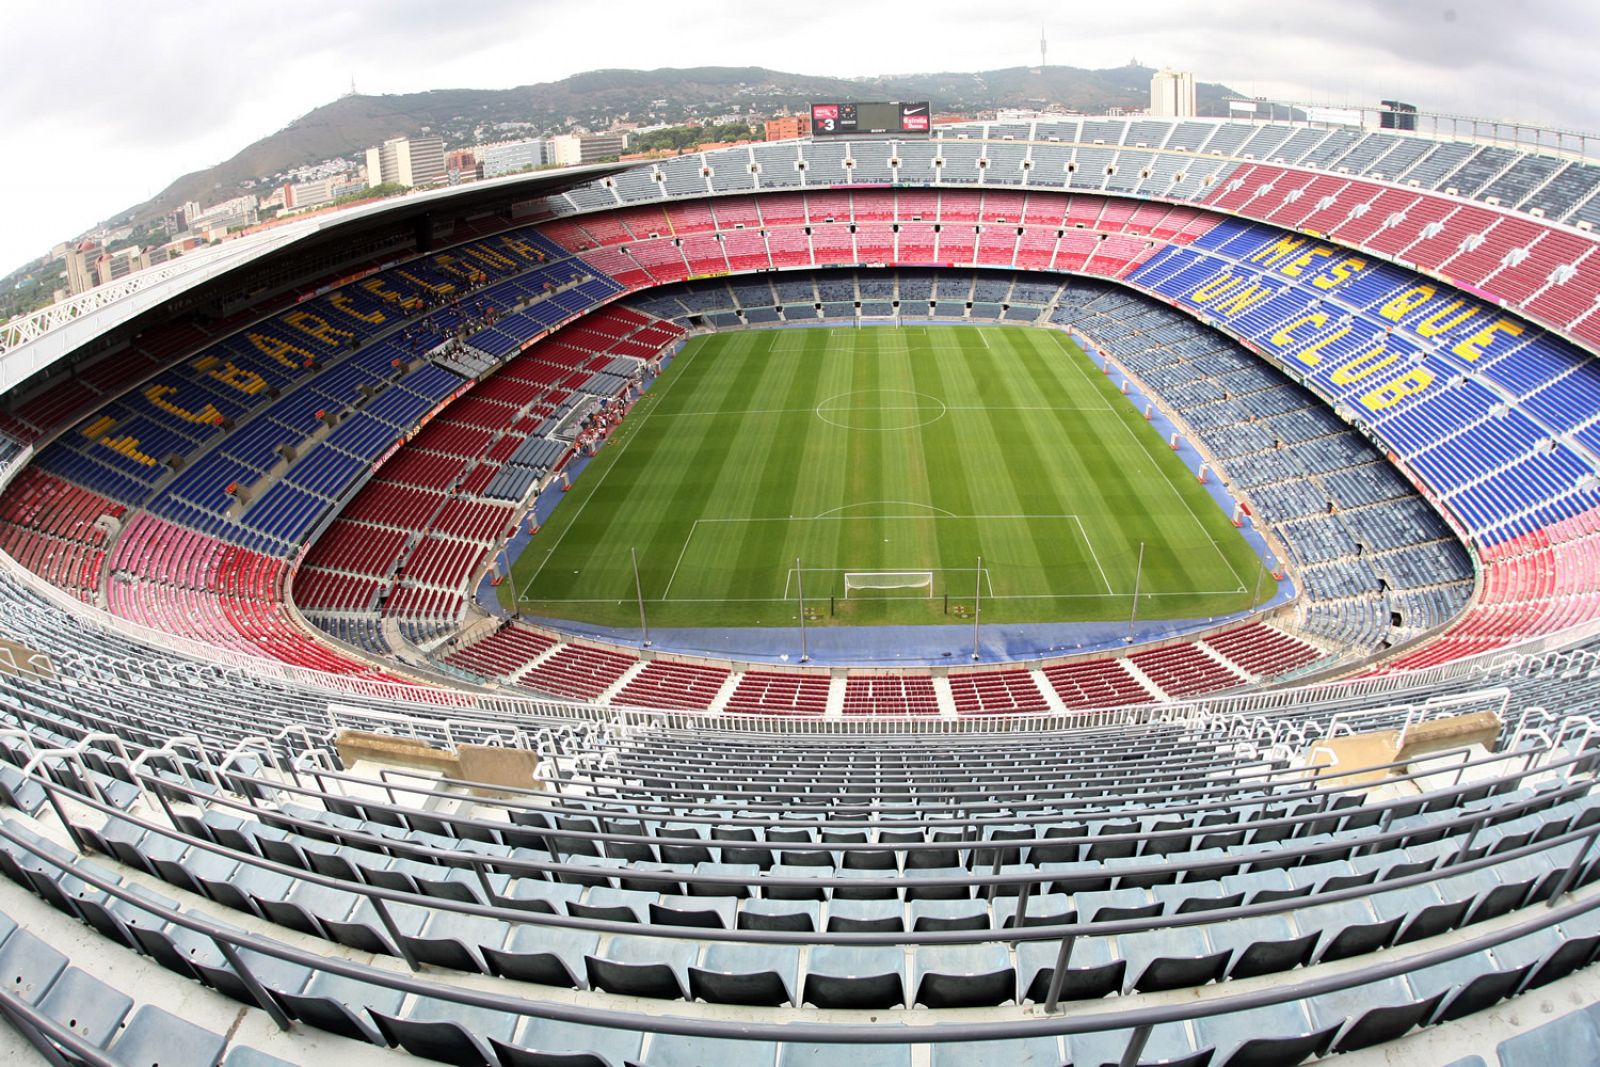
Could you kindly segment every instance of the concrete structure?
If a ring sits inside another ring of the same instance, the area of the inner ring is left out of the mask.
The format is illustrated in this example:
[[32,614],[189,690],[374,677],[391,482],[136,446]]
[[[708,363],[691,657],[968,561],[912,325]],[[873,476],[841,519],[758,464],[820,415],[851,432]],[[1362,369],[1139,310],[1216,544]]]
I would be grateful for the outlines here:
[[1194,117],[1197,113],[1195,86],[1192,72],[1163,68],[1152,76],[1150,114],[1165,117]]
[[390,138],[380,146],[368,147],[366,154],[367,181],[369,186],[391,183],[411,187],[430,184],[444,180],[446,176],[443,142],[439,137],[416,138]]
[[550,139],[552,154],[551,161],[562,166],[585,164],[620,156],[627,149],[627,135],[622,133],[563,135]]

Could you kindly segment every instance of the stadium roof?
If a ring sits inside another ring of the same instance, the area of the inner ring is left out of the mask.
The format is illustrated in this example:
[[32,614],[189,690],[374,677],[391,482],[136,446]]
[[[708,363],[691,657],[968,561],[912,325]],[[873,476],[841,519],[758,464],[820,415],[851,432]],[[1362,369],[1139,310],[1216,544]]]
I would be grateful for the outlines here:
[[[271,257],[276,265],[287,255],[311,263],[337,246],[361,247],[363,240],[390,231],[410,231],[443,208],[454,218],[505,209],[518,202],[550,195],[626,168],[620,164],[602,164],[554,171],[539,171],[483,181],[466,187],[444,187],[294,221],[195,252],[5,324],[0,335],[0,394],[9,391],[94,340],[121,338],[127,325],[135,331],[148,313],[162,309],[172,311],[180,300],[192,308],[235,291],[259,298],[273,286],[263,272],[244,269]],[[303,279],[306,271],[294,270]]]

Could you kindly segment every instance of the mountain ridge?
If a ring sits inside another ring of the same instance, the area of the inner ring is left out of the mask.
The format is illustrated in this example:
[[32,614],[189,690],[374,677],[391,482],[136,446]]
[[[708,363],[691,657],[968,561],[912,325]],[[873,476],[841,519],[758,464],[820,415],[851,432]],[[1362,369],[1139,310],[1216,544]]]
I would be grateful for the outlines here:
[[[1143,109],[1153,68],[1132,65],[1095,71],[1065,66],[1006,68],[975,73],[949,72],[840,78],[774,71],[760,67],[714,67],[593,70],[555,81],[498,89],[440,89],[408,94],[345,96],[310,111],[218,164],[180,176],[154,197],[114,215],[111,224],[147,222],[190,199],[210,204],[252,189],[252,184],[289,169],[333,158],[349,158],[389,137],[437,134],[451,147],[486,139],[485,132],[500,130],[511,136],[545,135],[577,128],[601,129],[620,121],[683,123],[732,112],[768,114],[821,99],[929,99],[935,112],[971,113],[1009,107],[1060,107],[1096,114],[1114,108]],[[1196,84],[1200,114],[1223,115],[1232,91],[1216,82]]]

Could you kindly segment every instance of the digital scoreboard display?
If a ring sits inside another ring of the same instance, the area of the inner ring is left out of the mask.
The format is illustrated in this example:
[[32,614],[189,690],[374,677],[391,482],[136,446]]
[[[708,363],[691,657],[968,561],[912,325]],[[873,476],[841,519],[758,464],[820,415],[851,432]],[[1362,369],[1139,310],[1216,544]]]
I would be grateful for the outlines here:
[[929,134],[931,130],[931,114],[929,102],[835,103],[811,104],[811,131],[813,136],[890,136],[906,134]]

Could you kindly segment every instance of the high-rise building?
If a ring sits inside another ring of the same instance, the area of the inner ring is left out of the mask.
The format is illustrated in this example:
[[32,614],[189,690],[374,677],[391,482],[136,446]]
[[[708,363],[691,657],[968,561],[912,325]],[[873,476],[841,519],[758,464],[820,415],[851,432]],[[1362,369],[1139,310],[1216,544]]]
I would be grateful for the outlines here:
[[84,242],[68,250],[64,257],[67,281],[67,292],[71,295],[75,296],[87,291],[99,283],[94,264],[100,252],[99,246],[91,242]]
[[369,187],[391,183],[411,187],[443,181],[447,174],[442,139],[434,137],[412,139],[401,137],[387,140],[381,145],[368,148],[365,154]]
[[1151,115],[1167,117],[1194,117],[1197,113],[1195,85],[1192,72],[1162,68],[1151,78],[1151,101],[1149,111]]
[[551,138],[552,161],[563,166],[591,163],[621,155],[627,149],[627,135],[623,133],[561,135]]

